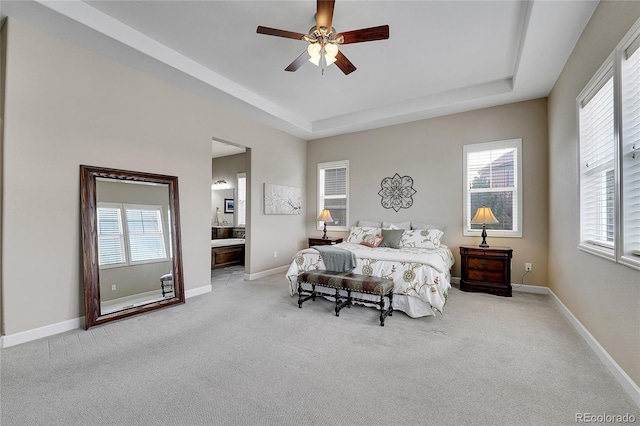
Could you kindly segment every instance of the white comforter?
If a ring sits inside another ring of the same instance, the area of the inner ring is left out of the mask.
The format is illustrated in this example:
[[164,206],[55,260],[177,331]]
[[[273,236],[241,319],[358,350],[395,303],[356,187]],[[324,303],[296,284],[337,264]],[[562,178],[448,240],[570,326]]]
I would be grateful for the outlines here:
[[[436,312],[442,313],[450,287],[450,269],[454,262],[452,254],[448,247],[444,245],[436,249],[414,248],[403,248],[399,249],[385,248],[372,248],[359,244],[341,243],[335,246],[354,252],[357,258],[357,265],[353,273],[392,278],[394,282],[394,291],[393,306],[394,310],[400,310],[412,317],[418,317],[432,315]],[[290,293],[292,297],[297,291],[297,275],[301,272],[316,269],[325,269],[324,263],[317,250],[310,248],[298,252],[286,274],[290,284]]]

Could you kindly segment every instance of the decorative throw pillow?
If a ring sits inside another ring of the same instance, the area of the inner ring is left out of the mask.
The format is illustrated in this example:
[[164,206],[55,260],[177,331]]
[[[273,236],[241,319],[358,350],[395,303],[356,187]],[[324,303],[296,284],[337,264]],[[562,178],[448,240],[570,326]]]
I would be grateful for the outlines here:
[[362,242],[360,244],[370,247],[378,247],[381,243],[383,241],[383,237],[380,235],[372,235],[366,234]]
[[431,224],[427,223],[411,222],[411,229],[413,230],[434,229],[438,229],[444,232],[446,226],[441,224]]
[[419,230],[404,230],[400,243],[401,247],[430,248],[438,248],[441,244],[440,239],[444,233],[438,229],[423,229]]
[[359,220],[357,226],[360,227],[366,227],[381,228],[382,224],[382,222],[369,221],[365,220]]
[[379,247],[400,248],[400,243],[402,236],[405,231],[400,229],[399,230],[383,229],[381,231],[383,239]]
[[398,223],[384,222],[382,224],[382,228],[385,229],[403,229],[410,230],[411,228],[411,222],[407,221],[408,222],[396,222]]
[[366,227],[358,227],[352,226],[350,229],[350,233],[348,237],[346,242],[349,243],[360,244],[364,240],[365,236],[370,235],[380,235],[380,228]]

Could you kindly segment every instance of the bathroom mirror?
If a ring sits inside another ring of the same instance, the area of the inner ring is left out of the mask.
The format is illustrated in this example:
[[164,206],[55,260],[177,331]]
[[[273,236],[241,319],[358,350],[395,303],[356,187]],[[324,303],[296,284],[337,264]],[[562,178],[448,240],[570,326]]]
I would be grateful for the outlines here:
[[81,200],[85,303],[85,328],[149,311],[184,302],[184,287],[182,271],[177,177],[81,165],[80,169],[81,181]]
[[[212,225],[214,226],[218,225],[223,226],[234,226],[234,220],[233,201],[234,203],[235,192],[233,188],[224,188],[222,189],[212,189],[211,205],[212,209]],[[231,209],[229,209],[229,204],[228,200],[231,200]]]

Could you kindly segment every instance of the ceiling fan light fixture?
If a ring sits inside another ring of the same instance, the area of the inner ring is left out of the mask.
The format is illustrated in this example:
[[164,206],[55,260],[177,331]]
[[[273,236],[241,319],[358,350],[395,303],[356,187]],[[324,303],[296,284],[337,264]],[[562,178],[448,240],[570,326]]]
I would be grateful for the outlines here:
[[334,43],[327,43],[324,48],[326,56],[333,58],[334,58],[334,61],[330,63],[335,62],[335,58],[338,53],[339,49],[337,45]]
[[320,62],[321,56],[319,55],[315,56],[311,56],[309,60],[308,61],[317,66],[320,66]]
[[337,59],[335,57],[329,56],[327,53],[324,57],[327,66],[328,66],[336,62]]
[[318,43],[310,43],[307,49],[307,51],[311,57],[311,58],[318,57],[319,57],[322,49],[322,46]]

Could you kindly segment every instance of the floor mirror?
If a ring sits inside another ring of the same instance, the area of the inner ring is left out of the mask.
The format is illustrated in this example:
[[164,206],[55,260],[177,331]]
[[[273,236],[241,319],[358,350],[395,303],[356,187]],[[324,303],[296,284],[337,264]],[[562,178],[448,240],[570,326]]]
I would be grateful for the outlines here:
[[82,237],[84,272],[85,313],[85,328],[185,302],[181,255],[178,189],[178,178],[172,176],[80,165]]

